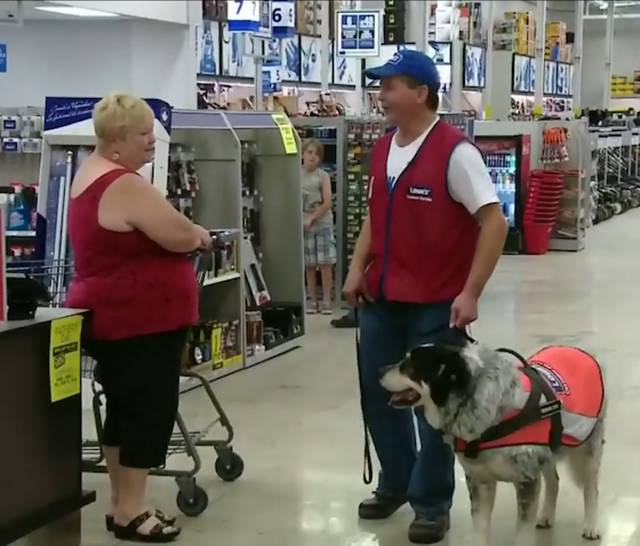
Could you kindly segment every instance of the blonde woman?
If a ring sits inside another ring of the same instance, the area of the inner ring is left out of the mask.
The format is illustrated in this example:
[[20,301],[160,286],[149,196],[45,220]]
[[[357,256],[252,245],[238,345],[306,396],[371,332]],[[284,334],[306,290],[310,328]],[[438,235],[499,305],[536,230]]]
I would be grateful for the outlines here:
[[98,364],[97,372],[107,400],[107,411],[102,440],[111,484],[111,511],[106,517],[107,528],[115,533],[116,538],[144,542],[170,542],[180,533],[174,519],[147,507],[145,497],[148,469],[163,465],[177,410],[180,363],[187,330],[197,319],[198,294],[193,268],[185,254],[210,244],[209,233],[175,210],[151,184],[136,172],[151,161],[154,153],[154,113],[143,100],[126,94],[114,93],[102,99],[94,108],[93,119],[97,141],[96,149],[81,166],[72,183],[68,223],[75,270],[66,305],[91,310],[87,333],[90,351]]
[[310,303],[307,310],[310,313],[318,313],[316,273],[319,267],[321,273],[323,297],[322,314],[332,314],[332,306],[331,302],[333,278],[333,267],[336,262],[336,251],[332,205],[332,192],[330,179],[328,174],[320,168],[323,159],[324,151],[323,145],[317,140],[311,139],[305,141],[303,145],[301,182],[302,188],[305,237],[304,251],[307,285]]

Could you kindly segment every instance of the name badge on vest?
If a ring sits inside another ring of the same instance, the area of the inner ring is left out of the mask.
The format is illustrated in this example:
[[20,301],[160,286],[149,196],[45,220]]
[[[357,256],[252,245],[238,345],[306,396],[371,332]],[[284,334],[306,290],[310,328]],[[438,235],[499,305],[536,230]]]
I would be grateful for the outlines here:
[[426,186],[417,186],[410,186],[407,190],[407,199],[423,201],[430,202],[432,201],[432,189]]

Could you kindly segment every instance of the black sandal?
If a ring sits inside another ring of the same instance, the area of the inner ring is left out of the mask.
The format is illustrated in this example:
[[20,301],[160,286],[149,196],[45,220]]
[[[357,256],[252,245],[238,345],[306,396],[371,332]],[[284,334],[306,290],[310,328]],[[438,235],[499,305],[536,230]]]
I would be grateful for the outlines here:
[[[158,509],[156,509],[154,515],[158,519],[163,523],[169,526],[173,526],[176,522],[176,518],[172,516],[168,516]],[[108,532],[113,532],[114,528],[114,516],[110,515],[105,515],[105,525]]]
[[[148,534],[144,534],[139,532],[140,527],[151,518],[156,516],[151,512],[146,512],[134,518],[127,526],[121,526],[114,522],[114,534],[117,539],[125,540],[134,542],[153,543],[166,543],[171,542],[180,534],[181,530],[160,521],[152,528]],[[166,531],[172,527],[173,531]]]

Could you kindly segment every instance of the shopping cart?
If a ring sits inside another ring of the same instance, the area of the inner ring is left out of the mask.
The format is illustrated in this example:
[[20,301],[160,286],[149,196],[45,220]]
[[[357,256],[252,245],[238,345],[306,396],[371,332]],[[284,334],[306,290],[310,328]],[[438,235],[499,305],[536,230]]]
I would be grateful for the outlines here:
[[[196,482],[196,476],[203,466],[199,448],[213,448],[217,455],[214,468],[218,476],[226,482],[234,482],[244,473],[244,461],[233,449],[234,429],[206,378],[192,370],[183,370],[180,376],[194,379],[200,384],[214,409],[214,418],[202,429],[192,431],[188,429],[180,413],[176,414],[176,430],[170,439],[167,460],[177,455],[186,455],[193,463],[188,470],[164,467],[152,469],[149,475],[173,477],[179,489],[176,500],[178,508],[186,515],[192,517],[200,515],[208,506],[208,495]],[[92,399],[91,403],[97,438],[82,440],[83,471],[91,473],[107,473],[102,445],[104,394],[100,385],[95,378],[96,362],[87,354],[83,353],[81,366],[83,378],[91,381]],[[72,271],[72,263],[67,261],[49,262],[18,262],[9,266],[8,274],[21,275],[39,280],[48,290],[52,300],[48,304],[55,307],[63,306]],[[195,271],[200,287],[216,263],[210,251],[194,253]],[[219,243],[238,236],[232,231],[211,233]],[[225,431],[224,439],[212,439],[209,434],[219,424]]]

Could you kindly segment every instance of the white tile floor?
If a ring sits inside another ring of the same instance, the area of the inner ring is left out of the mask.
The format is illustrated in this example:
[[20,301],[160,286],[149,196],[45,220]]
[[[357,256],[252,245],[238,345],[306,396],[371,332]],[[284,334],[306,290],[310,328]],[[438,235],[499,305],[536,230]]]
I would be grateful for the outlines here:
[[[237,429],[236,449],[246,460],[246,473],[240,481],[227,485],[214,476],[212,453],[204,453],[205,464],[198,481],[210,494],[210,507],[197,519],[180,518],[184,533],[180,543],[189,546],[247,546],[252,544],[287,546],[399,546],[407,544],[406,531],[413,514],[406,508],[385,523],[359,523],[355,506],[371,490],[360,482],[362,442],[355,367],[353,331],[331,330],[326,317],[313,317],[303,348],[213,385]],[[542,257],[505,256],[482,302],[481,319],[473,334],[487,344],[512,346],[526,353],[551,342],[576,344],[595,353],[607,367],[609,400],[608,433],[601,487],[604,538],[601,543],[606,546],[640,545],[640,429],[636,421],[640,416],[640,322],[636,284],[640,267],[640,212],[632,212],[592,229],[586,251],[579,254],[553,254]],[[553,532],[539,532],[538,545],[581,545],[581,496],[567,479],[560,496],[557,528]],[[114,545],[114,540],[103,531],[103,515],[108,494],[105,476],[86,475],[85,486],[97,489],[99,501],[83,512],[85,545]],[[494,546],[507,545],[514,529],[515,503],[511,488],[500,487],[494,520]],[[460,471],[448,545],[462,546],[470,543],[469,508],[462,475]],[[199,391],[182,398],[182,410],[187,420],[196,426],[207,420],[209,409]],[[174,512],[175,486],[170,479],[153,479],[151,493],[153,504]]]

